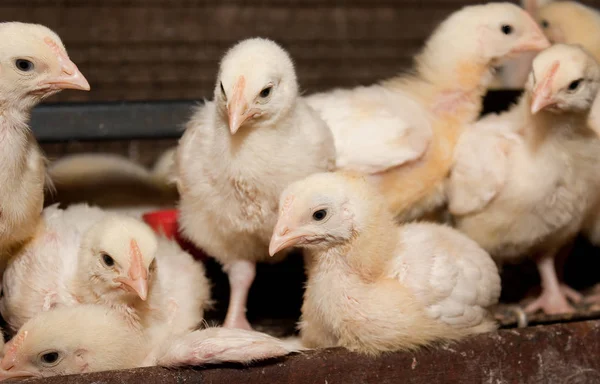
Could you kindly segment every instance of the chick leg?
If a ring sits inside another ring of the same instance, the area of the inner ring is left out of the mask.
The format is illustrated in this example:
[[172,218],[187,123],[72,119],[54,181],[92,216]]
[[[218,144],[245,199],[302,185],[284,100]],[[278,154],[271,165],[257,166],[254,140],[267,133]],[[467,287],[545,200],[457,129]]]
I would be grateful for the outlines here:
[[555,250],[544,255],[537,261],[537,265],[541,280],[542,292],[540,296],[525,308],[525,312],[532,313],[540,309],[547,314],[573,313],[574,309],[568,302],[566,296],[571,296],[572,289],[560,284],[557,277],[554,262]]
[[255,277],[256,269],[255,263],[242,260],[238,260],[223,266],[228,276],[230,287],[230,299],[227,314],[223,326],[226,328],[237,328],[241,329],[252,330],[251,326],[246,317],[246,305],[250,287]]

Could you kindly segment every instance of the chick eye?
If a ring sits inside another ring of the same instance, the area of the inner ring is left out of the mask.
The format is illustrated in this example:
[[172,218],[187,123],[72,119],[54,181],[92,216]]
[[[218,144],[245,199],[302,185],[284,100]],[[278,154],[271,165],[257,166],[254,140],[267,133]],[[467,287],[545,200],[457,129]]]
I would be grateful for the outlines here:
[[541,22],[541,26],[544,28],[548,28],[549,26],[549,22],[546,20],[542,20]]
[[223,84],[222,83],[221,81],[220,83],[220,87],[222,94],[222,95],[226,100],[226,96]]
[[505,24],[506,25],[502,25],[501,30],[505,35],[510,35],[513,31],[513,27],[511,25]]
[[579,86],[583,80],[584,79],[579,79],[570,83],[568,87],[569,90],[572,91],[576,90]]
[[312,216],[315,221],[321,221],[325,218],[327,214],[327,210],[325,209],[321,209],[316,211],[315,211]]
[[50,352],[48,352],[41,355],[40,359],[42,363],[50,365],[54,364],[58,361],[60,356],[58,352],[54,351]]
[[114,266],[114,260],[112,257],[105,253],[102,253],[101,255],[103,263],[108,267],[110,267]]
[[32,71],[34,69],[34,65],[31,61],[23,59],[17,59],[15,62],[16,67],[21,71],[26,72]]
[[271,86],[264,88],[259,94],[261,98],[266,98],[270,95],[272,88],[272,86]]

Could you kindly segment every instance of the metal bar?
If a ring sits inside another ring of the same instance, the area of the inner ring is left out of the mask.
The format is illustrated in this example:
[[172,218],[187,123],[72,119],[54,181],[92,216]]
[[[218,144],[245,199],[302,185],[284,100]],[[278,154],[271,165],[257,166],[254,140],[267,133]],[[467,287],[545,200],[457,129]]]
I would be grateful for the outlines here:
[[[74,140],[84,141],[109,140],[152,139],[163,138],[178,138],[183,133],[183,125],[190,116],[192,107],[200,102],[185,100],[183,101],[133,102],[99,103],[65,103],[40,105],[33,110],[31,125],[36,138],[41,142],[58,142]],[[499,112],[506,109],[519,95],[519,91],[490,91],[483,100],[484,113]]]
[[367,357],[339,349],[313,351],[249,367],[227,365],[212,367],[208,369],[188,369],[170,370],[156,367],[124,371],[103,372],[76,376],[57,377],[28,381],[33,384],[108,383],[243,383],[252,384],[275,383],[302,384],[354,384],[375,383],[379,384],[408,383],[422,384],[439,383],[493,383],[497,384],[520,383],[600,383],[600,320],[495,332],[475,336],[461,342],[435,348],[423,349],[413,353],[390,353],[377,358]]
[[175,138],[181,136],[184,124],[191,114],[191,108],[198,102],[190,101],[166,101],[164,102],[130,102],[108,103],[74,103],[46,104],[36,107],[32,114],[31,127],[38,141],[43,142],[56,142],[74,140],[120,140],[158,138]]

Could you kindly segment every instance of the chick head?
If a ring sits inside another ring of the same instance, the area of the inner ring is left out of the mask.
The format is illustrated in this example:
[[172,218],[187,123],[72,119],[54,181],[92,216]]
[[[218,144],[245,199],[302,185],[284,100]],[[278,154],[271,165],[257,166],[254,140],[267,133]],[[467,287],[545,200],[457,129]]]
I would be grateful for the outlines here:
[[288,53],[273,41],[261,38],[252,38],[240,42],[231,48],[222,59],[215,89],[214,99],[220,114],[227,117],[231,134],[235,134],[243,125],[247,127],[264,122],[275,122],[281,117],[289,113],[293,106],[298,94],[298,86],[293,63]]
[[158,246],[157,238],[152,229],[142,222],[134,218],[120,215],[109,215],[90,228],[83,237],[79,255],[78,276],[82,281],[96,296],[112,302],[130,302],[137,299],[146,300],[155,263],[155,257]]
[[595,59],[582,47],[574,45],[557,44],[542,52],[534,59],[532,69],[526,85],[527,92],[531,93],[531,112],[535,114],[542,110],[558,113],[571,112],[584,112],[590,109],[599,90],[600,78],[600,68]]
[[271,256],[284,249],[294,246],[317,248],[323,249],[338,245],[344,244],[363,231],[370,221],[369,216],[378,212],[373,208],[381,206],[381,200],[375,191],[370,187],[362,176],[351,173],[318,173],[289,185],[281,195],[278,220],[271,239],[269,250]]
[[518,6],[510,3],[487,3],[489,4],[467,6],[451,14],[438,28],[434,35],[433,43],[435,44],[434,51],[442,53],[450,49],[463,55],[469,54],[464,60],[471,60],[488,65],[494,65],[506,59],[527,51],[539,51],[548,47],[549,43],[540,28],[530,15]]
[[0,24],[0,40],[2,44],[0,51],[0,95],[4,102],[22,109],[31,108],[42,99],[58,92],[63,89],[90,90],[89,84],[77,67],[69,58],[63,44],[58,35],[46,27],[41,25],[16,22],[5,22]]
[[140,364],[146,354],[144,340],[141,334],[130,326],[124,318],[110,308],[98,305],[81,305],[73,307],[64,307],[41,313],[24,324],[19,331],[4,347],[4,356],[0,362],[0,380],[18,379],[90,372],[104,370],[132,368]]

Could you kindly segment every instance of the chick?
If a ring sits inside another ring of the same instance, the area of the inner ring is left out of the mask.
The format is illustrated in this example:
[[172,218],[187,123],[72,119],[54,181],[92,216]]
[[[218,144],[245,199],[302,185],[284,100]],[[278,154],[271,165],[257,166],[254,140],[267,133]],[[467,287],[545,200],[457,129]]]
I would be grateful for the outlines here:
[[600,60],[600,12],[593,8],[574,1],[556,1],[540,7],[535,11],[534,16],[541,26],[545,34],[551,43],[578,44],[587,50],[597,61]]
[[145,224],[136,219],[120,215],[108,214],[96,208],[81,205],[71,207],[64,211],[52,206],[43,211],[45,226],[23,250],[11,260],[5,273],[3,284],[3,296],[0,300],[0,310],[13,332],[38,313],[60,306],[71,306],[83,303],[97,303],[111,306],[125,313],[133,323],[147,330],[148,337],[159,338],[188,331],[198,325],[203,320],[203,311],[210,302],[210,288],[202,264],[196,262],[175,243],[155,236],[154,232]]
[[[521,2],[524,7],[536,20],[551,43],[578,44],[583,46],[594,56],[596,60],[600,60],[600,12],[593,8],[577,2],[571,1],[526,0]],[[522,88],[531,69],[531,64],[536,54],[525,54],[503,65],[498,77],[498,87]]]
[[65,89],[89,90],[90,86],[76,66],[69,58],[61,40],[54,32],[44,26],[14,22],[0,23],[0,40],[2,44],[0,51],[0,103],[1,107],[0,130],[2,134],[0,145],[0,248],[3,263],[7,257],[7,250],[32,236],[43,207],[43,193],[45,178],[45,160],[28,126],[31,109],[43,99]]
[[[239,362],[244,363],[286,355],[293,351],[279,340],[258,332],[224,329],[209,329],[191,332],[176,339],[168,340],[158,349],[124,318],[117,312],[106,307],[97,305],[83,305],[75,307],[62,308],[42,313],[25,324],[18,333],[4,348],[4,356],[0,363],[0,380],[42,377],[159,365],[166,366],[201,365],[225,362]],[[161,350],[161,354],[152,354],[157,350]]]
[[557,44],[536,56],[522,100],[507,115],[504,129],[501,125],[503,116],[495,117],[499,124],[496,130],[478,129],[477,125],[463,135],[455,153],[455,161],[448,185],[449,208],[459,229],[468,235],[499,260],[510,261],[528,255],[536,259],[542,283],[542,295],[525,308],[529,313],[540,309],[550,314],[573,311],[566,298],[578,301],[581,296],[569,287],[560,284],[555,273],[554,258],[560,248],[566,246],[582,228],[587,214],[598,201],[597,190],[600,185],[600,176],[596,170],[600,157],[600,139],[588,125],[588,116],[600,84],[600,68],[594,58],[586,51],[576,46]]
[[174,207],[178,198],[176,188],[163,180],[156,177],[152,173],[142,166],[125,157],[106,153],[84,153],[66,156],[50,164],[48,168],[48,173],[55,187],[53,191],[46,196],[46,206],[59,202],[64,205],[85,203],[100,207],[108,211],[134,215],[140,219],[144,212]]
[[453,340],[475,333],[490,331],[497,327],[486,309],[497,302],[500,292],[500,280],[496,266],[490,257],[470,239],[449,227],[425,223],[396,226],[383,198],[362,178],[346,174],[325,173],[314,175],[290,185],[281,196],[279,217],[270,245],[270,255],[292,246],[304,247],[311,259],[300,325],[301,337],[304,345],[308,348],[342,346],[354,351],[371,354],[389,351],[411,349],[438,341]]
[[318,111],[332,130],[337,153],[338,168],[373,174],[370,179],[384,195],[393,214],[401,220],[409,220],[434,211],[444,203],[443,182],[450,168],[454,146],[464,126],[476,120],[479,115],[484,95],[494,67],[498,60],[529,50],[541,50],[549,44],[532,18],[516,5],[507,3],[466,6],[449,16],[432,34],[421,53],[417,56],[413,74],[402,75],[375,85],[347,90],[336,90],[311,96],[307,99],[310,105]]
[[255,263],[268,260],[268,244],[277,216],[278,196],[289,183],[316,172],[329,170],[334,167],[335,151],[331,134],[324,122],[298,95],[298,86],[292,61],[286,51],[270,40],[255,38],[242,41],[229,50],[222,60],[215,87],[214,100],[199,108],[193,116],[179,145],[176,157],[177,181],[180,194],[180,223],[183,233],[197,246],[220,262],[228,275],[231,291],[224,327],[251,329],[245,315],[248,292],[255,276]]

